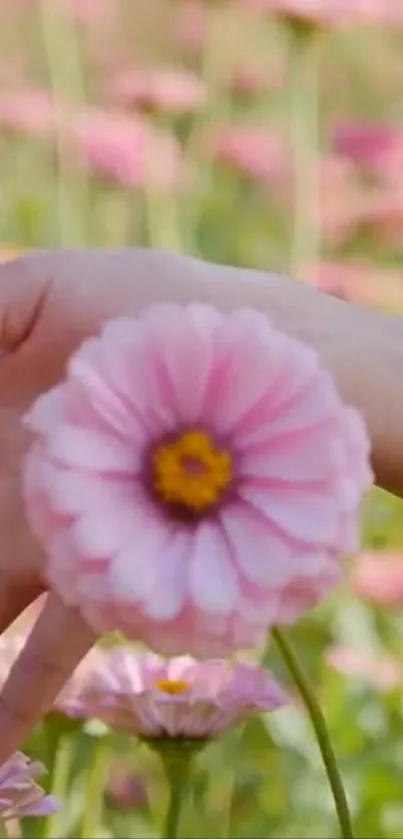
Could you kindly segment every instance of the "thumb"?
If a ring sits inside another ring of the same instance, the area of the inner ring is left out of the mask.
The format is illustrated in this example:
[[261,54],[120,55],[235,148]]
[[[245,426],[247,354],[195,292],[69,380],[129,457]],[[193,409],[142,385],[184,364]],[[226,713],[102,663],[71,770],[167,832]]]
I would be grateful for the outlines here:
[[47,598],[45,605],[22,651],[13,666],[2,690],[0,698],[0,766],[17,749],[44,715],[49,712],[54,702],[74,670],[96,641],[96,637],[77,610],[65,606],[56,595],[50,593]]

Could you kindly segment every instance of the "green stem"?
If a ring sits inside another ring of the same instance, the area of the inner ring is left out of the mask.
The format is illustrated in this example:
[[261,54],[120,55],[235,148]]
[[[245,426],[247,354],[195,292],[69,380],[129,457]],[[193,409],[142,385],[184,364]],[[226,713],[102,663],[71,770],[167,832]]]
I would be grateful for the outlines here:
[[[56,752],[54,757],[52,771],[52,781],[51,794],[57,797],[63,807],[67,799],[67,795],[69,787],[70,772],[76,747],[74,734],[70,731],[68,734],[59,733]],[[63,812],[56,812],[53,816],[46,818],[43,835],[43,839],[53,839],[62,833]]]
[[346,795],[337,762],[324,717],[314,691],[308,679],[300,665],[290,643],[282,631],[274,627],[272,634],[283,659],[296,686],[310,718],[316,737],[333,797],[341,835],[345,839],[354,839],[353,830]]
[[187,794],[195,757],[207,742],[203,740],[178,740],[165,738],[160,740],[148,739],[144,740],[151,749],[158,754],[162,762],[169,789],[169,803],[163,826],[162,839],[176,839],[179,835],[179,826],[182,806],[185,795]]
[[288,101],[289,129],[291,152],[293,189],[292,202],[292,218],[289,269],[294,276],[306,279],[306,273],[317,263],[320,253],[320,172],[319,137],[319,111],[318,92],[320,69],[321,38],[319,33],[312,29],[294,26],[290,31]]
[[179,823],[180,819],[183,789],[182,781],[175,780],[175,778],[171,778],[169,783],[170,787],[170,798],[164,825],[163,834],[164,839],[177,839],[179,832]]
[[63,12],[53,0],[41,0],[40,9],[40,24],[50,84],[55,103],[59,111],[56,129],[57,178],[57,199],[59,228],[58,235],[59,239],[58,244],[63,247],[79,247],[87,244],[87,229],[90,204],[89,183],[85,172],[76,170],[71,164],[71,144],[67,121],[73,109],[84,108],[86,100],[84,77],[77,32],[68,12]]
[[98,738],[95,748],[95,753],[87,774],[85,788],[85,801],[79,839],[92,839],[97,835],[102,824],[103,797],[106,784],[109,765],[109,738],[107,736]]

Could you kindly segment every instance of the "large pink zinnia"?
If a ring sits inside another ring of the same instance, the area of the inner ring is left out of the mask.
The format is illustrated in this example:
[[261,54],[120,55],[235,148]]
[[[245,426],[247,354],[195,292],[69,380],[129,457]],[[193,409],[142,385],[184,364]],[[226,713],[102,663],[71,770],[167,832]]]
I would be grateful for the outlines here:
[[90,340],[71,358],[64,383],[38,399],[26,420],[36,439],[25,469],[25,493],[30,523],[48,555],[46,572],[50,585],[69,603],[79,606],[92,626],[99,632],[117,629],[165,654],[219,655],[260,642],[271,624],[291,621],[317,602],[339,578],[338,555],[357,550],[357,511],[364,491],[371,484],[367,436],[357,412],[342,405],[328,373],[320,370],[315,352],[274,329],[262,314],[245,308],[226,316],[207,305],[162,304],[150,307],[137,319],[122,318],[105,326],[100,338]]

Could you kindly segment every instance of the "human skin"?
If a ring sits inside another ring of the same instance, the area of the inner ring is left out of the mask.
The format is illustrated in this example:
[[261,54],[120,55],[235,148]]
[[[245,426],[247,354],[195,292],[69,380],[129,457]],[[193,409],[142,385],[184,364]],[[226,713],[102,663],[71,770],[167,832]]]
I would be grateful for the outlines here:
[[[0,556],[0,634],[46,587],[43,577],[44,558],[24,522],[20,483],[21,462],[30,439],[21,424],[21,417],[37,396],[62,379],[67,357],[85,338],[98,332],[103,322],[120,315],[137,315],[145,306],[157,302],[210,302],[224,311],[247,305],[265,312],[275,325],[317,349],[322,365],[331,369],[343,399],[361,410],[366,420],[373,448],[373,464],[378,484],[403,497],[403,321],[397,316],[381,314],[338,300],[288,278],[264,272],[214,265],[183,256],[142,249],[125,249],[120,251],[38,252],[0,266],[0,529],[2,550]],[[76,610],[66,608],[55,594],[50,593],[29,639],[0,696],[0,765],[21,743],[41,716],[47,711],[74,667],[97,639]]]

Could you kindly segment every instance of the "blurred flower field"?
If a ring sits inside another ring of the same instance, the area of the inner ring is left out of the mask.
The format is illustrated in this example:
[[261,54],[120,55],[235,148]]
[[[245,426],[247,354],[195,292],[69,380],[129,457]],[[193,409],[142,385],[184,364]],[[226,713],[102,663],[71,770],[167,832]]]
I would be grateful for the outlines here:
[[[403,0],[123,0],[1,0],[0,11],[0,258],[7,259],[20,249],[143,246],[182,251],[212,261],[288,273],[344,299],[403,313]],[[374,489],[365,509],[362,554],[348,565],[344,586],[289,631],[299,656],[315,685],[339,761],[357,838],[402,839],[403,829],[403,503]],[[182,815],[180,833],[183,837],[314,839],[339,833],[316,742],[298,699],[279,709],[265,694],[272,712],[255,715],[209,744],[200,754]],[[8,837],[159,837],[169,794],[158,756],[136,737],[107,726],[109,718],[89,704],[86,721],[76,702],[86,663],[23,750],[49,769],[41,785],[62,801],[62,809],[46,818],[7,822]],[[31,618],[28,614],[0,643],[0,681],[4,679]],[[283,685],[294,691],[274,648],[241,657],[248,664],[263,658]]]

